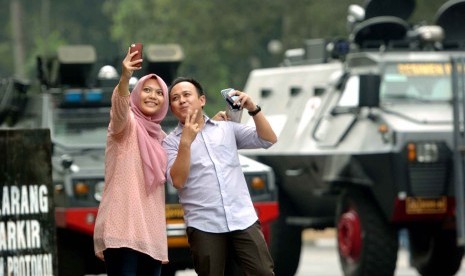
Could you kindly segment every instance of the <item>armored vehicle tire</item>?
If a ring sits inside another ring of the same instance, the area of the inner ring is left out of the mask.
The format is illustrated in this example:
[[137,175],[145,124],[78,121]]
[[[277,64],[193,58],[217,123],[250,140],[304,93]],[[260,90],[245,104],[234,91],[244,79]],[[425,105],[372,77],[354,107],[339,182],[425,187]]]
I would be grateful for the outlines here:
[[300,258],[302,238],[302,228],[298,226],[293,226],[286,223],[286,217],[291,214],[293,214],[293,207],[286,195],[283,192],[279,192],[279,217],[271,226],[271,240],[270,249],[272,257],[274,261],[274,271],[276,276],[282,276],[295,275],[298,268]]
[[456,234],[455,230],[449,230],[441,229],[438,227],[431,227],[431,225],[425,225],[422,227],[418,227],[409,229],[409,241],[412,266],[416,268],[419,273],[423,276],[443,275],[446,276],[455,275],[458,270],[459,270],[464,252],[463,247],[458,247],[456,244]]
[[397,260],[398,242],[397,232],[384,218],[380,210],[373,200],[369,193],[361,189],[353,188],[348,188],[341,196],[337,209],[336,220],[337,230],[338,252],[342,269],[345,276],[383,275],[390,276],[394,275]]

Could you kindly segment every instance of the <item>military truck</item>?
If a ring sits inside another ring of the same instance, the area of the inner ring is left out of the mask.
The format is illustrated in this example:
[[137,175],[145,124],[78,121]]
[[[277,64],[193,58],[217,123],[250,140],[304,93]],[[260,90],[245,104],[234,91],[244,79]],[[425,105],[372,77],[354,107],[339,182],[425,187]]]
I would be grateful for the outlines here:
[[[60,275],[69,275],[99,274],[105,272],[104,263],[95,257],[93,246],[93,233],[95,220],[104,185],[104,158],[112,92],[119,79],[117,71],[114,66],[104,65],[97,71],[94,67],[98,64],[97,53],[92,45],[70,45],[59,47],[56,56],[39,56],[37,61],[40,85],[16,79],[5,79],[0,84],[0,126],[4,128],[46,128],[50,130],[53,147],[52,160],[52,178],[54,186],[55,216],[57,230],[58,270]],[[263,226],[265,236],[269,240],[270,224],[277,216],[276,189],[274,185],[274,173],[270,167],[241,155],[240,161],[256,209]],[[193,267],[188,246],[182,209],[178,202],[177,192],[172,186],[166,186],[166,211],[168,242],[170,263],[163,268],[163,275],[174,275],[176,271]],[[169,83],[175,76],[177,68],[184,57],[182,49],[178,44],[147,44],[144,48],[144,57],[143,70],[137,72],[140,76],[153,71]],[[168,133],[178,122],[170,113],[162,124],[163,129]],[[131,80],[130,85],[136,84]]]
[[378,1],[372,0],[364,7],[351,5],[348,10],[350,33],[348,39],[313,39],[305,41],[304,48],[288,50],[280,67],[252,70],[246,83],[244,90],[257,100],[278,135],[278,142],[267,151],[258,150],[243,152],[272,167],[276,174],[279,198],[280,216],[272,228],[271,250],[276,266],[276,275],[294,275],[298,267],[302,229],[335,227],[341,268],[344,275],[394,275],[399,245],[399,230],[407,229],[411,264],[422,275],[454,275],[460,267],[464,251],[463,240],[457,232],[461,225],[456,218],[456,204],[463,211],[463,183],[457,183],[461,190],[455,188],[454,154],[458,151],[453,133],[463,133],[463,118],[454,120],[452,116],[457,99],[453,95],[452,73],[456,71],[458,80],[463,79],[463,63],[452,62],[465,56],[465,0],[448,1],[438,10],[433,25],[409,23],[408,19],[415,8],[416,2],[404,0]]

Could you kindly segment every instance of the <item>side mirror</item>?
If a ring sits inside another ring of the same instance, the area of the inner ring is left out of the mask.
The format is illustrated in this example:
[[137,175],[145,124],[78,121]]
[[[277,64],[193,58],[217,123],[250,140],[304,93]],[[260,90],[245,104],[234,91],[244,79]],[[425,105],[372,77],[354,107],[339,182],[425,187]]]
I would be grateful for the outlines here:
[[380,75],[374,74],[368,74],[364,75],[359,75],[359,107],[375,107],[379,106],[379,102],[380,88],[381,79]]

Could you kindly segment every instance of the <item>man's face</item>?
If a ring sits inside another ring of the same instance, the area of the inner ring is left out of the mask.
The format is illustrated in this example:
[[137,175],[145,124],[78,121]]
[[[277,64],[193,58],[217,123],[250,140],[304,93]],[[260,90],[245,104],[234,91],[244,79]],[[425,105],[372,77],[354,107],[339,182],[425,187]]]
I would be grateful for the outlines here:
[[172,112],[183,124],[188,113],[193,114],[196,109],[198,110],[198,114],[202,114],[202,109],[206,102],[205,95],[199,96],[197,92],[196,88],[192,83],[185,81],[186,82],[181,82],[172,87],[170,94],[170,107]]

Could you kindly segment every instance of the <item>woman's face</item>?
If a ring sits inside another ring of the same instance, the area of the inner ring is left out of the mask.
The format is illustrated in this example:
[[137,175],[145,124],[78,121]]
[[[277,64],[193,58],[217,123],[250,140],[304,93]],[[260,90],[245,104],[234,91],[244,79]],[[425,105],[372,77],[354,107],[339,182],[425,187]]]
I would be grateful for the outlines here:
[[140,97],[141,103],[140,101],[141,110],[145,115],[149,116],[154,114],[163,106],[164,100],[163,91],[159,84],[157,80],[153,78],[149,78],[144,84],[140,93]]

